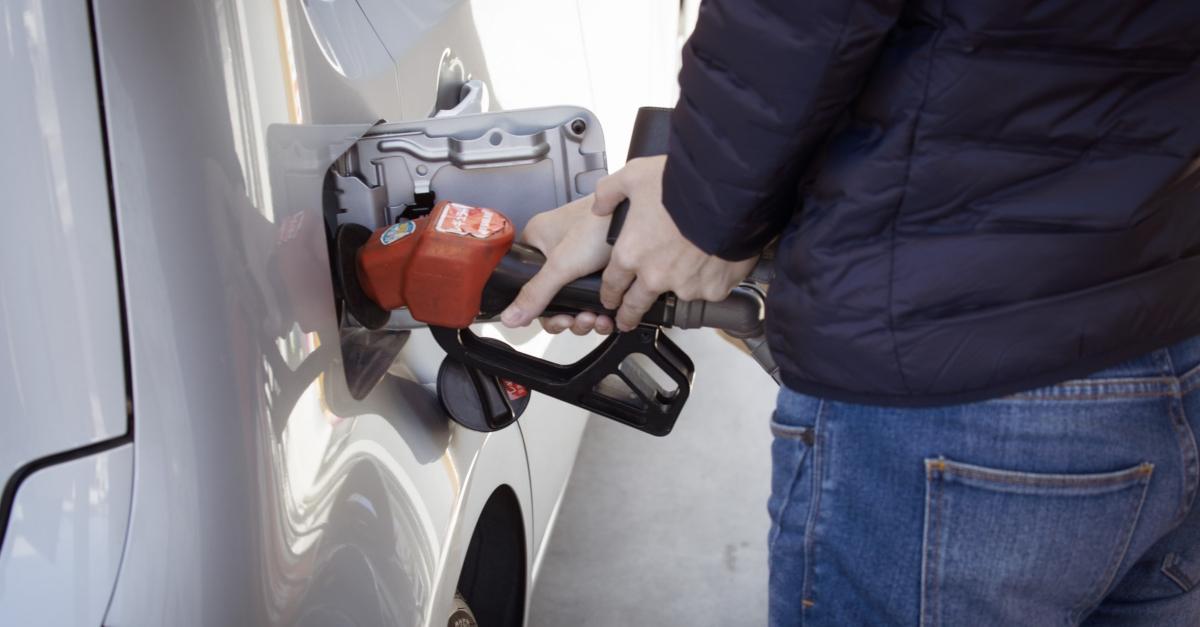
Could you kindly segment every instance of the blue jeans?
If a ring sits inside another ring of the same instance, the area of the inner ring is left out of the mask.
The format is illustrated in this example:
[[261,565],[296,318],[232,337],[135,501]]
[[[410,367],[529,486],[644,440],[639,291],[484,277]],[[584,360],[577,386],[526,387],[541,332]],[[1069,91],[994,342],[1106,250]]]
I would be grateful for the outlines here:
[[1199,337],[1083,379],[987,402],[942,408],[897,409],[828,402],[782,389],[773,422],[770,558],[770,621],[772,625],[1152,625],[1158,627],[1200,625],[1200,508],[1195,504],[1200,478],[1196,432],[1200,429],[1200,343]]

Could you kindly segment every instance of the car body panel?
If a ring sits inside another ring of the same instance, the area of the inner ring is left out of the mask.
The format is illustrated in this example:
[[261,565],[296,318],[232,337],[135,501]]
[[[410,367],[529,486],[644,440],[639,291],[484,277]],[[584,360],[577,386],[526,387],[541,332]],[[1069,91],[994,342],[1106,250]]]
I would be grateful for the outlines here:
[[[135,493],[128,545],[106,624],[283,624],[352,615],[356,624],[428,622],[448,610],[474,520],[495,486],[510,485],[526,513],[534,511],[520,429],[485,436],[449,424],[431,391],[439,352],[410,339],[389,375],[361,402],[346,393],[321,211],[325,168],[377,119],[402,116],[393,72],[348,76],[331,66],[299,4],[221,3],[186,7],[111,1],[99,4],[97,16],[130,334],[137,427]],[[285,31],[271,46],[248,34]],[[558,454],[573,460],[574,444]]]
[[[484,444],[471,433],[454,437],[425,389],[414,382],[391,378],[362,403],[346,402],[339,363],[338,334],[321,213],[321,185],[327,165],[376,120],[400,114],[395,77],[390,68],[349,78],[331,66],[317,44],[298,3],[174,3],[98,2],[96,15],[125,283],[137,423],[135,489],[129,541],[106,624],[286,624],[328,609],[327,568],[342,569],[341,584],[364,592],[381,621],[393,611],[423,615],[431,609],[445,537],[459,494],[459,480]],[[362,511],[390,512],[377,535],[356,536]],[[345,545],[356,545],[380,564],[356,563]],[[373,579],[403,572],[405,584]]]
[[102,452],[47,467],[34,472],[22,482],[13,505],[13,514],[0,555],[0,625],[100,625],[108,605],[119,565],[130,508],[133,464],[133,445],[125,444]]
[[[136,432],[118,455],[134,464],[108,463],[112,483],[133,475],[123,556],[103,625],[438,624],[448,616],[469,541],[488,498],[503,486],[513,490],[523,518],[529,575],[565,485],[585,423],[584,411],[547,398],[535,398],[518,427],[484,436],[449,422],[433,391],[441,352],[424,329],[376,336],[379,346],[400,351],[382,379],[361,401],[348,391],[323,218],[327,170],[340,154],[378,121],[426,118],[468,77],[491,84],[489,60],[519,58],[506,48],[527,46],[519,39],[482,41],[476,23],[481,10],[497,12],[500,1],[340,0],[220,0],[210,3],[148,3],[131,0],[92,0],[99,87],[90,60],[72,85],[52,84],[51,93],[92,108],[92,126],[65,133],[91,168],[54,187],[58,204],[79,185],[103,212],[79,250],[109,251],[85,269],[101,278],[74,290],[61,309],[84,318],[78,337],[39,329],[55,368],[45,376],[47,389],[62,389],[63,365],[103,370],[81,377],[89,395],[89,439],[73,439],[64,447],[124,434],[130,407]],[[482,324],[481,333],[504,338],[527,351],[552,358],[581,353],[594,341]],[[529,105],[594,104],[585,67],[554,100],[527,99]],[[505,91],[558,79],[535,63],[507,71]],[[90,45],[86,6],[60,18],[68,34]],[[5,7],[9,30],[51,3],[25,0]],[[557,0],[546,0],[512,8],[530,23],[560,10]],[[571,48],[570,58],[587,59],[582,33],[569,26],[553,40]],[[38,477],[73,471],[78,462],[64,458],[25,479],[34,491]],[[30,260],[53,257],[56,241],[27,249]],[[121,282],[113,259],[112,214],[116,221]],[[66,141],[43,128],[24,140]],[[39,107],[12,112],[16,121],[45,114]],[[121,294],[128,358],[121,359]],[[98,127],[97,88],[101,97],[106,146]],[[34,59],[33,88],[49,66]],[[110,541],[126,518],[110,514]],[[18,536],[33,523],[23,504]],[[21,54],[12,53],[4,70],[17,72]],[[398,34],[403,10],[417,16]],[[3,305],[32,306],[5,293]],[[10,338],[29,329],[5,324]],[[108,512],[121,510],[116,488]],[[24,434],[15,421],[4,433]],[[81,360],[81,345],[96,353]]]
[[87,5],[41,0],[24,0],[0,5],[0,17],[7,26],[0,36],[10,54],[0,54],[0,84],[4,85],[4,97],[0,99],[0,120],[6,120],[0,156],[0,175],[9,223],[0,234],[0,350],[0,445],[0,480],[9,481],[16,470],[43,456],[121,436],[127,432],[124,363],[118,287],[99,106],[96,93]]

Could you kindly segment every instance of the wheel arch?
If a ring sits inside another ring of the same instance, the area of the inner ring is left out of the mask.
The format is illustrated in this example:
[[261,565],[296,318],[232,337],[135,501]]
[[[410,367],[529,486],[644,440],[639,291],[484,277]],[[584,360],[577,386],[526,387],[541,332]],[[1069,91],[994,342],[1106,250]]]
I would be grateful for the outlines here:
[[509,485],[505,484],[497,487],[489,497],[476,523],[470,539],[459,578],[457,588],[481,625],[508,627],[518,627],[523,624],[526,604],[527,592],[529,551],[526,542],[525,521],[517,494]]

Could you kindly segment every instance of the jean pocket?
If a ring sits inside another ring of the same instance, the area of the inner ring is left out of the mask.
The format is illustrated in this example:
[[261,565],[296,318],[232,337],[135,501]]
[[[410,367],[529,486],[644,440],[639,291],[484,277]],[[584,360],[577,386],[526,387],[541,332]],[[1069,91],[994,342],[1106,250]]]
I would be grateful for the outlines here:
[[939,459],[926,459],[927,481],[921,600],[921,625],[959,625],[1074,624],[1100,601],[1116,575],[1137,522],[1153,468],[1148,462],[1117,472],[1093,474],[1039,474],[985,468]]
[[768,510],[772,524],[768,547],[773,548],[781,534],[792,536],[802,535],[806,522],[809,501],[811,497],[811,469],[816,437],[816,422],[819,405],[811,412],[789,412],[785,415],[778,410],[771,418],[771,431],[774,436],[771,448],[772,462],[771,492],[768,504]]
[[785,416],[778,412],[772,417],[771,426],[774,437],[771,447],[772,463],[771,491],[767,506],[771,523],[768,538],[768,560],[771,624],[791,624],[799,619],[806,606],[809,556],[808,531],[815,513],[815,465],[817,461],[817,419],[820,411],[807,415],[791,413]]

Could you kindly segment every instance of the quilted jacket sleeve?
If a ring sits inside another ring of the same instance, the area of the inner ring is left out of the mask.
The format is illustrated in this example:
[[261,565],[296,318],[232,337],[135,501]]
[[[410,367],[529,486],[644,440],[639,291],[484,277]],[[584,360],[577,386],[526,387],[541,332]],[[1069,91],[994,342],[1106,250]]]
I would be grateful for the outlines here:
[[861,86],[886,35],[900,13],[903,0],[703,0],[695,31],[684,47],[680,80],[681,94],[671,121],[670,151],[663,183],[663,202],[684,236],[707,252],[733,261],[756,254],[784,225],[794,209],[794,191],[801,172]]

